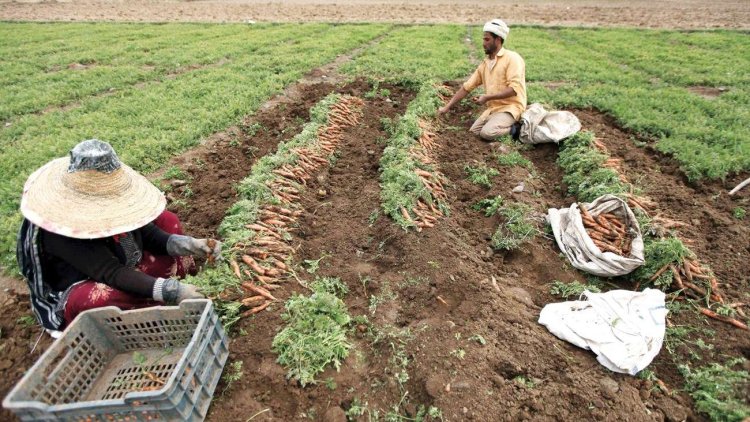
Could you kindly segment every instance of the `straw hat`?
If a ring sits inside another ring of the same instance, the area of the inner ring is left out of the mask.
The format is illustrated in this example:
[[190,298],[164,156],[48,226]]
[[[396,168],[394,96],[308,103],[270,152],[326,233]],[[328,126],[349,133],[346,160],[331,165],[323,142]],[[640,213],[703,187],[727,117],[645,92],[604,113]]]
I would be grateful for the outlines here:
[[21,204],[21,212],[31,222],[48,231],[69,237],[83,239],[101,238],[135,230],[156,219],[165,210],[166,200],[162,192],[144,177],[126,165],[120,162],[114,150],[108,143],[94,139],[79,143],[70,152],[70,157],[56,159],[46,164],[31,175],[25,184]]

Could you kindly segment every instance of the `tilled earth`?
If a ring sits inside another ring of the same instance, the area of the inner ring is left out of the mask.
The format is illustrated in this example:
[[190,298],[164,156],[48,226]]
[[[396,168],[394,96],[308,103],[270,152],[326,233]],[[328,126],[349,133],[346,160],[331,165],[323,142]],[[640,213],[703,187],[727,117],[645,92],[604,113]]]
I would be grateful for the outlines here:
[[661,28],[704,29],[708,28],[743,29],[750,28],[750,3],[743,0],[719,0],[708,3],[696,0],[631,1],[623,0],[598,1],[590,0],[568,0],[550,1],[520,0],[499,2],[492,0],[420,0],[416,1],[394,0],[291,0],[225,0],[203,1],[137,0],[78,0],[60,1],[28,0],[18,1],[0,0],[0,20],[62,21],[194,22],[363,22],[480,24],[494,17],[504,18],[509,24],[528,24],[578,26],[615,26]]
[[[345,301],[352,315],[366,316],[370,323],[352,327],[354,348],[339,372],[330,369],[318,377],[321,383],[303,388],[288,379],[271,351],[272,338],[283,327],[281,303],[239,323],[232,332],[230,361],[243,361],[244,375],[234,383],[218,385],[208,420],[246,420],[261,411],[254,420],[343,420],[355,404],[383,413],[396,406],[402,415],[415,416],[419,405],[439,407],[448,420],[671,420],[698,419],[686,394],[667,395],[647,381],[609,372],[597,363],[594,355],[555,338],[536,322],[542,306],[560,299],[549,294],[550,281],[585,281],[584,276],[567,265],[541,223],[539,235],[516,251],[501,253],[489,249],[489,238],[501,222],[500,217],[486,217],[471,208],[478,200],[500,194],[508,201],[530,204],[540,220],[548,208],[567,206],[576,199],[568,196],[557,164],[557,145],[543,145],[521,151],[534,165],[535,173],[520,167],[500,167],[490,190],[467,182],[464,166],[483,163],[498,168],[495,155],[513,147],[484,142],[467,132],[476,111],[462,105],[436,125],[439,169],[451,181],[447,186],[451,215],[420,233],[400,229],[380,211],[379,162],[387,135],[383,121],[401,115],[414,93],[402,87],[381,85],[390,91],[389,98],[365,96],[372,88],[362,80],[344,85],[314,83],[300,87],[299,101],[278,102],[248,118],[240,125],[215,135],[208,146],[173,160],[188,176],[172,190],[170,208],[183,218],[186,232],[199,236],[213,236],[227,208],[236,200],[233,185],[247,174],[255,161],[298,133],[309,118],[309,108],[333,90],[365,99],[363,120],[345,133],[332,166],[321,171],[301,196],[305,212],[294,235],[298,275],[311,278],[301,267],[302,261],[323,258],[315,275],[340,277],[350,289]],[[718,273],[725,296],[732,301],[741,300],[749,282],[745,268],[750,256],[750,230],[731,216],[737,203],[748,205],[749,193],[730,199],[725,188],[736,180],[688,185],[674,162],[649,148],[634,145],[633,135],[619,130],[608,117],[591,110],[575,110],[586,129],[595,131],[615,157],[624,159],[623,170],[658,203],[665,216],[691,224],[679,234],[693,241],[691,248]],[[18,380],[50,342],[45,335],[33,353],[29,353],[39,335],[39,329],[18,319],[28,313],[28,295],[12,294],[0,319],[2,395]],[[687,361],[689,353],[712,362],[723,356],[750,356],[750,339],[729,326],[686,312],[672,318],[674,323],[714,329],[713,350],[675,346],[673,354],[663,349],[651,367],[675,391],[683,384],[676,365]],[[306,290],[290,277],[276,295],[282,300]],[[511,189],[524,181],[525,191],[514,195]],[[633,288],[614,279],[615,287]]]

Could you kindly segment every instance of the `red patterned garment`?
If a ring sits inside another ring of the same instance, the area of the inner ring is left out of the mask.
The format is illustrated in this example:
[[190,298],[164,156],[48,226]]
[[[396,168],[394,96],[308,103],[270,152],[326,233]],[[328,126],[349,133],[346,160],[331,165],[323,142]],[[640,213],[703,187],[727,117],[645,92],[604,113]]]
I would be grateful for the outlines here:
[[[72,287],[66,301],[64,311],[64,320],[66,324],[73,320],[80,312],[106,306],[115,306],[125,310],[161,305],[163,303],[157,302],[150,298],[140,297],[109,286],[94,280],[85,280]],[[196,266],[192,256],[174,257],[166,255],[154,255],[144,250],[142,257],[135,269],[153,277],[162,278],[182,278],[189,274],[192,275],[196,274]],[[181,223],[175,214],[169,211],[165,211],[153,222],[157,227],[170,234],[183,234]],[[117,240],[119,235],[112,236]]]

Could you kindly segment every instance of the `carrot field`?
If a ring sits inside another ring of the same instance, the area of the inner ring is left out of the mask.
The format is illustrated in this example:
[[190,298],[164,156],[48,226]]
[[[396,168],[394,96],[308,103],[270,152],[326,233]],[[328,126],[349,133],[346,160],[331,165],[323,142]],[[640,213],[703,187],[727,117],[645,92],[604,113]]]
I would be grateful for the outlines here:
[[[111,142],[122,161],[143,173],[168,195],[169,208],[180,216],[189,235],[218,237],[224,244],[223,261],[208,264],[187,282],[199,285],[214,302],[230,335],[230,356],[207,420],[427,421],[432,420],[743,420],[750,417],[750,317],[750,241],[750,187],[731,197],[727,191],[750,175],[750,38],[745,31],[691,31],[514,26],[507,46],[525,58],[529,100],[575,113],[584,130],[559,144],[529,146],[504,138],[487,144],[467,131],[481,109],[467,100],[439,119],[435,113],[483,58],[480,26],[456,25],[332,24],[20,23],[0,22],[0,262],[6,277],[16,278],[15,243],[22,187],[30,172],[88,138]],[[668,323],[664,347],[651,365],[634,377],[613,373],[599,365],[594,354],[557,339],[536,321],[545,304],[578,298],[582,291],[641,290],[649,287],[667,291]],[[544,217],[548,209],[591,200],[608,193],[628,200],[644,233],[646,264],[627,276],[604,279],[575,270],[560,252]],[[11,293],[0,323],[0,370],[4,395],[51,342],[45,336],[31,354],[40,331],[31,315],[27,291]]]

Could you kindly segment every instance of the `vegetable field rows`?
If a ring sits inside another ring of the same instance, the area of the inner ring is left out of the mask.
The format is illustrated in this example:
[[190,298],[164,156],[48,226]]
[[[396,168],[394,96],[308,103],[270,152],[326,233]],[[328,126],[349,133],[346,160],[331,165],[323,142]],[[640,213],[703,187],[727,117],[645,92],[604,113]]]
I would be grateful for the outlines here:
[[[230,334],[230,357],[207,420],[329,420],[386,421],[563,419],[674,420],[742,420],[750,415],[747,397],[749,337],[740,325],[748,323],[750,236],[745,210],[750,206],[748,192],[730,198],[725,191],[750,171],[750,144],[743,132],[750,108],[746,33],[722,31],[693,32],[514,27],[508,45],[526,58],[530,99],[575,112],[585,130],[559,145],[526,146],[505,138],[487,144],[467,131],[480,109],[467,100],[439,119],[434,112],[472,70],[469,58],[481,54],[478,29],[455,25],[249,25],[37,24],[0,23],[0,169],[5,177],[0,189],[0,250],[7,273],[14,273],[13,252],[22,184],[31,171],[83,139],[95,137],[111,142],[124,162],[145,173],[168,194],[169,208],[182,218],[186,232],[224,241],[223,261],[202,264],[202,272],[188,279],[213,299]],[[577,297],[583,290],[642,289],[649,285],[668,291],[669,320],[664,346],[652,365],[635,377],[610,372],[597,363],[594,354],[555,338],[536,321],[543,305]],[[629,276],[603,279],[574,270],[560,253],[544,217],[548,209],[592,200],[607,192],[628,199],[646,236],[646,264]],[[27,293],[19,292],[0,297],[7,311],[0,319],[4,394],[50,343],[46,336],[30,354],[40,331],[29,318]],[[362,47],[337,70],[323,72],[319,67]],[[292,84],[300,96],[275,96]]]

